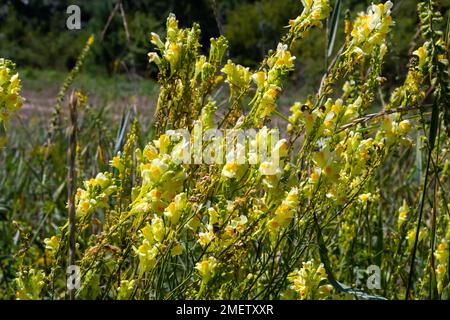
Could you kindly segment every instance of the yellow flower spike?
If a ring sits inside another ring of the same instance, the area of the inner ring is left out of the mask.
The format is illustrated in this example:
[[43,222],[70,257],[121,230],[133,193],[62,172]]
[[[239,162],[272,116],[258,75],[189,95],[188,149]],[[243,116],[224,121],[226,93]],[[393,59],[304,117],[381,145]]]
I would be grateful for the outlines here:
[[402,205],[399,209],[399,213],[398,220],[397,224],[399,229],[407,219],[407,216],[410,210],[410,209],[406,201],[407,200],[403,200],[403,204]]
[[11,114],[17,111],[22,107],[23,103],[23,99],[20,95],[21,88],[21,84],[18,73],[15,72],[15,64],[8,60],[1,58],[0,61],[0,125],[4,125],[9,118]]
[[92,35],[88,38],[88,42],[87,42],[89,46],[93,45],[95,41],[95,37],[96,36]]
[[299,299],[328,299],[332,290],[332,286],[328,284],[324,284],[325,281],[327,281],[327,275],[324,267],[322,263],[317,266],[316,262],[309,260],[311,261],[304,262],[302,268],[293,272],[289,277],[289,279],[292,284],[291,288],[297,293]]

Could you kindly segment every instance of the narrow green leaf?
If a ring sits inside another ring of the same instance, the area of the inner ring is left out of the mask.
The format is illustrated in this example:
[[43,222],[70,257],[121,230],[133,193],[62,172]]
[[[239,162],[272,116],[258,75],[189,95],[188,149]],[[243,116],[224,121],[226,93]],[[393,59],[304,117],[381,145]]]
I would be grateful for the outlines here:
[[341,2],[340,0],[336,0],[336,2],[331,18],[331,26],[330,26],[328,42],[327,49],[327,55],[329,58],[332,54],[334,45],[336,39],[336,35],[339,22],[339,19],[341,7]]

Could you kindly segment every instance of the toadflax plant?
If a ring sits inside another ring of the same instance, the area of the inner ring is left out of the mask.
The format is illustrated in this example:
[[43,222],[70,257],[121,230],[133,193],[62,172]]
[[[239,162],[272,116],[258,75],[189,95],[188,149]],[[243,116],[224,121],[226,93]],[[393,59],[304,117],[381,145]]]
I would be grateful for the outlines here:
[[[181,29],[174,15],[168,16],[166,36],[150,35],[155,51],[148,54],[150,61],[158,66],[160,90],[155,117],[155,138],[142,148],[138,147],[139,123],[135,122],[128,133],[123,150],[112,159],[110,169],[83,183],[76,193],[76,264],[80,269],[81,286],[75,289],[75,297],[82,299],[285,299],[398,298],[407,291],[406,275],[414,270],[418,280],[411,290],[414,298],[426,296],[431,288],[441,298],[448,289],[448,200],[448,139],[441,133],[444,123],[439,121],[434,137],[441,147],[429,153],[436,167],[433,177],[437,189],[432,210],[440,212],[433,225],[416,219],[417,213],[410,198],[398,204],[393,213],[383,209],[387,198],[381,182],[386,177],[385,160],[409,151],[418,142],[428,147],[431,137],[420,133],[428,129],[428,105],[424,103],[433,89],[440,88],[436,93],[438,120],[444,113],[441,101],[446,90],[447,72],[432,61],[446,65],[446,51],[435,25],[424,36],[440,37],[432,43],[428,38],[413,54],[404,83],[394,90],[381,107],[376,97],[383,83],[383,61],[389,50],[388,36],[395,24],[391,16],[392,2],[373,4],[352,21],[345,20],[345,42],[328,68],[316,92],[304,101],[295,102],[285,116],[278,102],[297,58],[291,50],[314,28],[320,28],[333,9],[327,0],[302,0],[303,12],[289,22],[287,33],[256,70],[223,59],[228,42],[223,36],[210,40],[209,56],[200,54],[199,25]],[[19,273],[17,297],[63,298],[67,293],[65,282],[69,236],[67,223],[57,235],[45,240],[46,269]],[[356,266],[376,265],[384,272],[369,286],[363,286],[354,272]],[[255,130],[255,134],[244,139],[208,137],[199,129],[232,130]],[[276,140],[269,119],[281,116],[286,122],[284,139]],[[418,243],[431,249],[432,255],[422,255],[409,271],[406,266]],[[44,272],[44,285],[34,286],[26,294],[26,280]],[[261,157],[261,150],[266,149],[279,155],[275,158]],[[220,155],[227,143],[235,143],[233,151]],[[197,146],[202,152],[193,151],[185,146]],[[244,161],[238,161],[239,154],[244,154]],[[208,155],[219,161],[208,162]],[[226,101],[218,100],[227,93]],[[430,229],[435,231],[431,242]],[[415,225],[421,234],[416,236]]]
[[21,83],[19,78],[19,74],[15,70],[15,64],[9,60],[0,58],[0,125],[5,126],[6,122],[12,114],[22,107],[23,99],[20,95],[21,87]]

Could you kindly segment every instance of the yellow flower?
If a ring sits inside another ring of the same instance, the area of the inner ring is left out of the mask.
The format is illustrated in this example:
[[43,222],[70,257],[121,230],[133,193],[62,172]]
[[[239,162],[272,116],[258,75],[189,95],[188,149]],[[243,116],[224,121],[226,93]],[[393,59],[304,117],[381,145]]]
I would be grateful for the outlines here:
[[165,236],[166,232],[163,219],[159,218],[160,217],[155,216],[152,221],[151,228],[152,226],[152,233],[156,242],[162,242]]
[[186,204],[187,198],[185,193],[181,193],[177,195],[176,194],[174,201],[172,201],[166,209],[164,213],[164,215],[168,217],[173,225],[177,224],[179,220],[182,210],[185,208]]
[[48,250],[53,253],[56,252],[59,246],[60,238],[56,236],[52,236],[49,240],[49,238],[44,239],[45,247]]
[[216,259],[214,257],[210,257],[201,261],[196,264],[195,269],[197,269],[201,277],[203,282],[206,283],[210,280],[213,275],[218,264]]
[[398,228],[400,228],[407,219],[407,215],[408,215],[410,209],[407,203],[406,204],[406,200],[403,200],[403,204],[399,209],[398,224]]
[[280,43],[279,42],[275,56],[276,60],[275,62],[275,66],[282,67],[284,67],[290,69],[293,67],[296,57],[291,55],[291,54],[289,50],[287,50],[287,45],[284,45]]
[[218,222],[218,212],[213,208],[208,208],[209,220],[210,225],[213,225]]
[[211,229],[206,232],[200,232],[199,235],[199,240],[198,240],[201,246],[204,247],[208,245],[214,238],[214,234]]
[[154,62],[157,65],[159,65],[161,62],[159,55],[155,52],[150,52],[148,53],[149,61],[150,63]]
[[176,256],[182,254],[182,253],[184,249],[181,243],[177,242],[172,248],[171,250],[171,254],[172,256]]
[[427,50],[426,50],[425,46],[421,46],[423,47],[420,47],[412,53],[415,55],[419,58],[419,64],[418,64],[420,69],[422,69],[426,62],[428,54],[427,55]]
[[366,204],[371,198],[371,193],[367,193],[359,195],[359,199],[362,203]]
[[96,36],[92,35],[88,38],[88,45],[90,46],[94,43],[95,39],[95,37]]
[[154,147],[150,144],[149,144],[144,148],[143,153],[147,160],[151,161],[152,160],[156,158],[158,154],[158,152],[155,147]]
[[275,175],[280,172],[280,169],[278,165],[272,162],[266,161],[262,163],[261,163],[259,167],[259,171],[261,175]]
[[437,246],[437,250],[434,253],[435,256],[439,263],[445,263],[449,254],[448,251],[448,245],[446,241],[444,240]]
[[223,168],[222,171],[222,176],[223,176],[227,178],[234,178],[236,175],[238,168],[238,164],[234,162],[230,163],[226,163]]
[[168,48],[164,53],[164,57],[170,64],[172,72],[177,68],[180,57],[181,49],[181,45],[177,43],[171,43]]
[[156,262],[156,258],[158,253],[158,248],[150,244],[147,240],[144,240],[142,244],[138,249],[134,248],[134,249],[140,260],[140,272],[141,274],[148,271],[155,266]]
[[409,120],[404,120],[399,123],[400,132],[401,131],[403,133],[407,132],[410,128],[411,125],[410,124]]
[[158,34],[157,34],[153,32],[151,34],[151,43],[155,45],[156,46],[161,49],[162,48],[164,47],[164,43],[161,40]]
[[242,92],[246,91],[248,88],[252,77],[251,73],[249,69],[237,64],[235,64],[230,60],[228,60],[227,64],[223,67],[221,71],[227,75],[227,79],[226,82],[229,83],[231,91],[233,95],[238,95]]
[[120,283],[120,285],[118,289],[118,300],[128,300],[130,297],[133,291],[135,284],[136,281],[134,280],[129,280],[131,281],[125,280],[121,280]]
[[257,84],[258,88],[263,88],[266,80],[266,73],[263,71],[259,71],[252,75],[252,77],[253,81]]
[[15,112],[21,108],[23,103],[23,99],[20,95],[21,88],[21,84],[18,73],[15,72],[15,64],[8,60],[2,58],[0,61],[0,125],[4,124],[8,120],[11,113]]
[[436,269],[436,273],[439,275],[441,275],[445,273],[446,271],[445,265],[443,264],[439,264]]

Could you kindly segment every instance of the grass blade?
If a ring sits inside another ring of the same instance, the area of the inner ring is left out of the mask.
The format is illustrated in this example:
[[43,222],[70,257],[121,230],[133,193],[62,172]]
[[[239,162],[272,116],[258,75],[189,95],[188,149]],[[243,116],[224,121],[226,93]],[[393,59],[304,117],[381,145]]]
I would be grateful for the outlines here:
[[336,37],[337,30],[339,22],[339,19],[341,7],[341,2],[340,0],[336,0],[336,4],[333,11],[331,18],[331,26],[329,32],[328,42],[327,47],[327,57],[330,57],[332,54]]

